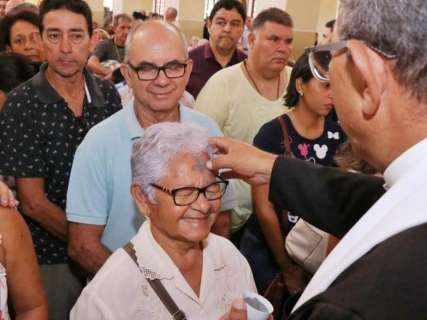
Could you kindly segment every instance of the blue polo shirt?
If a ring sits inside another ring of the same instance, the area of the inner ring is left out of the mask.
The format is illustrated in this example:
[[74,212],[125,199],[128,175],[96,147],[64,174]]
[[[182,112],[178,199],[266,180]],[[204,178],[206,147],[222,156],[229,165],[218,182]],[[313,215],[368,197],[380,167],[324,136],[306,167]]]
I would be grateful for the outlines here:
[[[128,106],[111,117],[92,128],[78,148],[75,155],[68,188],[66,210],[68,221],[79,223],[105,226],[101,241],[107,248],[113,251],[127,243],[137,232],[143,220],[135,205],[130,192],[131,180],[131,166],[130,161],[134,140],[142,136],[144,131],[137,120],[132,100]],[[210,135],[217,136],[222,134],[215,122],[208,117],[196,111],[181,105],[179,109],[181,122],[191,122],[207,129]],[[228,210],[238,205],[234,189],[230,188],[223,201],[221,210]]]

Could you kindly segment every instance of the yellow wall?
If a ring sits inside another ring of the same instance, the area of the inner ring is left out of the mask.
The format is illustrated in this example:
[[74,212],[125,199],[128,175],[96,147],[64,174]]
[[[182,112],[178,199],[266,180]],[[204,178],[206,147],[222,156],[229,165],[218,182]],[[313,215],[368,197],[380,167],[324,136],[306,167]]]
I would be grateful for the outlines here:
[[305,48],[310,47],[314,44],[316,32],[320,33],[325,23],[335,17],[337,8],[337,0],[288,0],[286,11],[292,16],[294,23],[294,42],[292,59],[296,59],[303,53]]
[[178,9],[179,15],[179,21],[181,29],[186,36],[189,41],[192,36],[202,37],[203,26],[204,24],[203,20],[204,16],[205,0],[180,0]]
[[326,22],[331,21],[329,20],[335,19],[337,11],[337,5],[338,1],[336,0],[320,0],[320,8],[318,18],[317,31],[318,31],[320,35]]
[[[261,11],[268,8],[273,7],[277,7],[281,9],[285,10],[287,5],[287,0],[257,0],[254,12],[254,16],[255,16]],[[250,14],[249,12],[248,15]]]
[[178,7],[179,17],[180,21],[185,20],[202,21],[204,12],[205,2],[204,0],[180,0],[179,3],[179,9]]
[[93,19],[93,21],[97,22],[98,24],[102,26],[103,25],[104,13],[104,5],[103,0],[86,0],[92,11]]
[[317,30],[316,29],[320,3],[320,0],[288,0],[286,11],[292,16],[294,23],[294,28],[298,30],[311,31]]

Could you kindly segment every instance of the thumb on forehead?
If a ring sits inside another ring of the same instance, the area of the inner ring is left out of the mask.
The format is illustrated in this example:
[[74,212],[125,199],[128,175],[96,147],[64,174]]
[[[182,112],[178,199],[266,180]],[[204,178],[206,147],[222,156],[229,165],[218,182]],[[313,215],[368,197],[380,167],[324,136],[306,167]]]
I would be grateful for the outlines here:
[[222,153],[226,153],[228,152],[230,147],[230,143],[228,139],[223,137],[217,136],[219,137],[210,137],[208,140],[209,145],[217,149]]

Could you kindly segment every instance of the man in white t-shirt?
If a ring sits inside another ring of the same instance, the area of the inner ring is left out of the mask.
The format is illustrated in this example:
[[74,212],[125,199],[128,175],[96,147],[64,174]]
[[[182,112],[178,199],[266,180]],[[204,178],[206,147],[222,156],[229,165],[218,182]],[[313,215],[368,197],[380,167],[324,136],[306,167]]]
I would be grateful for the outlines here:
[[[247,60],[243,62],[220,71],[211,77],[199,94],[196,102],[195,109],[206,114],[216,121],[225,136],[252,144],[254,137],[262,125],[287,111],[283,99],[291,70],[287,65],[292,50],[293,34],[293,23],[289,14],[279,8],[270,8],[263,11],[254,19],[251,32],[248,38],[250,52]],[[252,204],[249,185],[242,181],[237,181],[236,186],[239,197],[239,207],[233,212],[232,231],[238,230],[247,220],[252,212]]]

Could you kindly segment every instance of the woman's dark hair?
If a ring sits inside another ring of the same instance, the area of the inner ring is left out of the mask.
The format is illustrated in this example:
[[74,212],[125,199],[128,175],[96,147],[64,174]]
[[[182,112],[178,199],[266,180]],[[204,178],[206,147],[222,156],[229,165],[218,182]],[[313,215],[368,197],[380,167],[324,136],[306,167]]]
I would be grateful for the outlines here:
[[134,11],[132,14],[132,17],[136,20],[140,20],[144,21],[148,19],[148,17],[143,13],[138,11]]
[[16,53],[2,52],[0,55],[0,90],[5,93],[9,92],[19,85],[35,75],[36,71],[34,65],[28,60],[24,57]]
[[92,36],[93,31],[92,14],[91,9],[85,1],[81,0],[43,0],[39,6],[40,14],[40,33],[43,34],[43,20],[45,15],[51,11],[65,9],[74,13],[82,15],[85,18],[87,25],[89,36]]
[[40,28],[40,20],[38,15],[33,12],[29,11],[19,11],[14,14],[9,14],[4,17],[1,21],[0,26],[0,40],[2,44],[11,46],[11,30],[15,23],[19,21],[24,21],[29,23],[33,25],[37,28]]
[[216,2],[213,8],[210,13],[209,18],[210,21],[212,21],[215,15],[220,9],[231,10],[235,9],[240,15],[242,18],[244,24],[246,20],[246,10],[242,3],[240,1],[236,0],[221,0]]
[[310,69],[308,58],[308,52],[306,52],[300,56],[293,67],[290,77],[288,86],[286,94],[284,98],[285,100],[285,105],[289,107],[295,107],[298,103],[300,97],[296,87],[296,81],[299,77],[303,83],[306,83],[312,79],[313,75]]

